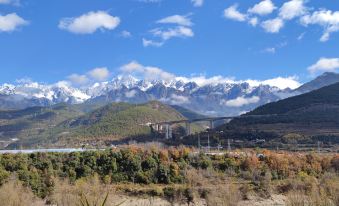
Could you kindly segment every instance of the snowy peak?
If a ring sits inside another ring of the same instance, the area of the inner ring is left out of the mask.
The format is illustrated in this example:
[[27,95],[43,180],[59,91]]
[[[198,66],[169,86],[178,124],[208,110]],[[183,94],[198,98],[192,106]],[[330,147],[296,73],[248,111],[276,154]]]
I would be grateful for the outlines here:
[[30,83],[17,84],[19,85],[5,84],[0,87],[0,95],[10,96],[14,95],[15,96],[20,96],[26,99],[44,99],[49,101],[53,104],[54,103],[59,103],[63,102],[72,103],[81,103],[91,98],[87,94],[78,89],[72,87],[66,82],[59,82],[55,84],[50,85],[40,84],[36,82],[28,82]]
[[159,100],[167,104],[178,105],[185,107],[204,114],[229,115],[236,115],[242,112],[250,110],[258,106],[281,98],[288,95],[286,90],[282,90],[277,87],[250,81],[236,81],[224,78],[218,77],[214,79],[194,78],[187,78],[179,77],[168,80],[157,80],[139,79],[129,75],[120,75],[110,81],[95,83],[87,87],[78,88],[72,87],[69,82],[63,81],[50,85],[33,82],[20,83],[16,85],[8,84],[4,84],[0,86],[0,108],[5,108],[9,105],[18,105],[13,103],[19,99],[25,99],[21,102],[20,107],[31,106],[43,106],[52,104],[63,103],[75,104],[87,102],[107,103],[112,102],[118,102],[141,103],[153,100]]

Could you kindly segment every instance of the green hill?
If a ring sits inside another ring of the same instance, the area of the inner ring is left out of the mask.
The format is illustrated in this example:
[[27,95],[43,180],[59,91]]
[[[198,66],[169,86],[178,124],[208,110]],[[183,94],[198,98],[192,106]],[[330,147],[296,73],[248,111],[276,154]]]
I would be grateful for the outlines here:
[[73,118],[85,114],[82,110],[74,106],[70,106],[65,104],[61,104],[48,107],[34,107],[21,110],[0,111],[0,140],[5,142],[14,139],[28,139],[32,137],[37,136],[41,134],[48,129],[53,127],[70,118]]
[[339,83],[337,83],[332,85],[324,87],[314,91],[297,96],[288,98],[286,99],[271,103],[261,106],[251,112],[248,113],[248,115],[256,115],[277,114],[286,114],[290,113],[292,116],[292,112],[313,107],[319,107],[319,105],[324,107],[327,105],[335,106],[339,105]]
[[60,146],[79,145],[87,143],[94,145],[99,145],[106,141],[121,141],[135,137],[140,139],[150,137],[152,134],[148,123],[186,119],[183,115],[171,107],[155,101],[143,104],[113,103],[77,117],[68,119],[38,136],[22,142],[23,145],[36,145],[40,144],[45,145],[56,145]]
[[[39,145],[43,147],[54,146],[64,147],[73,146],[78,146],[88,143],[92,145],[96,145],[108,144],[107,142],[128,140],[132,138],[145,141],[151,137],[155,137],[150,128],[149,123],[177,120],[197,118],[202,116],[181,107],[168,106],[156,101],[147,103],[143,104],[113,103],[103,106],[92,104],[86,104],[72,105],[62,104],[49,107],[33,107],[22,110],[0,111],[0,141],[4,141],[2,147],[6,147],[9,143],[11,148],[26,147],[35,147]],[[174,125],[173,130],[174,134],[179,135],[184,132],[183,125]],[[200,131],[202,126],[193,124],[192,131]]]
[[115,136],[119,137],[126,136],[130,136],[149,133],[149,127],[147,123],[184,119],[184,116],[169,106],[154,101],[146,104],[135,105],[124,103],[116,103],[110,104],[74,120],[69,120],[60,125],[62,127],[71,131],[78,136]]
[[[229,135],[251,139],[256,138],[273,139],[288,136],[298,136],[310,143],[320,140],[326,139],[331,142],[339,143],[339,83],[338,83],[324,87],[314,91],[261,106],[237,119],[232,120],[230,123],[219,128],[221,130],[226,131]],[[265,116],[255,117],[250,115],[267,115]]]
[[[62,103],[48,107],[33,107],[20,110],[14,110],[0,111],[0,148],[5,147],[9,144],[15,144],[12,142],[17,142],[17,140],[24,141],[28,141],[28,142],[32,139],[37,138],[41,136],[51,136],[50,130],[65,121],[69,119],[73,119],[82,115],[99,107],[101,105],[89,104],[70,105]],[[15,146],[20,147],[21,143]]]

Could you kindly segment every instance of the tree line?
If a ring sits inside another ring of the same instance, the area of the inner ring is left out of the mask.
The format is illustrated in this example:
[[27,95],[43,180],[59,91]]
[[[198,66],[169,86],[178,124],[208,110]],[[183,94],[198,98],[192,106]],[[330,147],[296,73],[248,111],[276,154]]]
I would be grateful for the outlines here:
[[308,175],[309,176],[318,177],[327,172],[339,173],[339,155],[320,155],[313,153],[306,154],[288,153],[278,153],[270,151],[263,151],[259,154],[253,151],[247,153],[243,152],[214,156],[207,155],[203,153],[195,153],[191,149],[183,147],[182,148],[160,149],[156,148],[150,149],[145,149],[137,147],[130,147],[122,149],[117,149],[101,151],[94,151],[63,153],[43,153],[21,154],[4,154],[0,155],[0,184],[4,184],[11,176],[15,176],[34,192],[39,197],[44,198],[53,192],[55,179],[58,178],[67,179],[72,184],[77,180],[88,176],[98,175],[103,183],[108,184],[122,182],[127,182],[143,184],[172,184],[170,183],[182,184],[187,181],[187,171],[191,168],[202,170],[213,170],[224,173],[226,172],[240,178],[244,178],[246,174],[255,172],[258,176],[266,177],[268,173],[270,179],[285,179],[291,177]]

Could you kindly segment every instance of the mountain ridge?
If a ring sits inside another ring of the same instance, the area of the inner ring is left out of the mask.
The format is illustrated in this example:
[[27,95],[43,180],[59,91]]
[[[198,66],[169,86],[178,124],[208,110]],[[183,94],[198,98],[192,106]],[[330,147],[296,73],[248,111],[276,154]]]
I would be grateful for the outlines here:
[[212,81],[202,84],[192,80],[177,78],[169,81],[159,80],[141,80],[129,75],[125,76],[119,76],[107,82],[95,83],[90,86],[82,88],[74,88],[66,82],[60,82],[50,85],[40,84],[32,82],[27,82],[16,85],[4,84],[0,86],[0,109],[21,109],[34,106],[48,106],[60,103],[75,104],[83,103],[100,104],[102,105],[114,102],[124,102],[137,104],[144,103],[155,100],[171,105],[177,105],[184,108],[196,111],[204,115],[209,116],[238,115],[244,113],[264,104],[300,94],[325,86],[331,83],[339,81],[339,74],[333,73],[324,73],[324,74],[294,90],[288,88],[283,89],[267,84],[260,84],[249,81],[235,81],[231,80],[217,81]]
[[[157,80],[150,81],[137,79],[131,76],[123,77],[119,76],[108,82],[96,83],[89,87],[80,89],[72,87],[65,82],[61,82],[51,85],[42,85],[33,82],[14,85],[5,84],[0,86],[0,109],[21,109],[34,106],[47,106],[63,102],[71,104],[75,104],[87,102],[104,104],[114,102],[143,103],[154,100],[160,101],[166,104],[177,105],[193,110],[206,115],[215,115],[219,113],[230,113],[237,114],[267,102],[276,100],[285,95],[288,91],[282,90],[277,87],[266,85],[258,85],[248,82],[237,82],[229,80],[224,82],[211,82],[207,84],[199,84],[193,81],[184,81],[181,79],[177,79],[169,81]],[[241,97],[244,99],[253,97],[258,95],[259,101],[248,103],[234,107],[230,107],[224,104],[227,101]],[[206,102],[206,104],[201,104],[201,102]]]
[[[261,106],[241,116],[241,118],[237,118],[233,120],[228,124],[218,128],[239,137],[246,136],[247,138],[257,136],[268,139],[273,138],[281,138],[288,134],[293,136],[297,135],[301,136],[310,143],[318,141],[326,140],[328,143],[339,142],[339,115],[339,82],[307,93],[291,97],[264,105]],[[255,117],[257,114],[260,118]]]
[[312,91],[320,88],[326,86],[339,82],[339,75],[338,73],[330,72],[326,72],[321,75],[317,77],[313,80],[302,85],[298,88],[293,91],[295,91],[299,93],[304,93]]

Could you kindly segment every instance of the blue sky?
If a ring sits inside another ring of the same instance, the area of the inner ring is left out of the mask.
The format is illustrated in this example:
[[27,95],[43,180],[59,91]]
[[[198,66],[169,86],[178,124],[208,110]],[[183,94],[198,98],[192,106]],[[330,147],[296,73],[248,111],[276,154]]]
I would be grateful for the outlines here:
[[315,75],[325,71],[336,71],[339,67],[339,2],[335,0],[296,0],[286,1],[276,0],[250,1],[228,0],[89,0],[0,0],[0,83],[14,82],[18,79],[27,78],[40,82],[51,83],[66,79],[81,82],[81,78],[92,78],[103,81],[122,72],[121,68],[134,62],[147,68],[151,66],[167,73],[179,76],[205,75],[209,77],[219,75],[240,79],[255,79],[262,80],[280,77],[296,77],[302,82],[310,80]]

